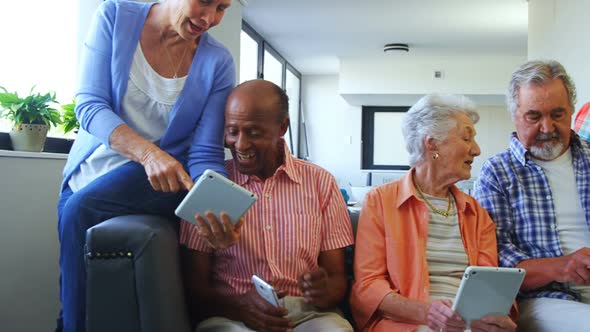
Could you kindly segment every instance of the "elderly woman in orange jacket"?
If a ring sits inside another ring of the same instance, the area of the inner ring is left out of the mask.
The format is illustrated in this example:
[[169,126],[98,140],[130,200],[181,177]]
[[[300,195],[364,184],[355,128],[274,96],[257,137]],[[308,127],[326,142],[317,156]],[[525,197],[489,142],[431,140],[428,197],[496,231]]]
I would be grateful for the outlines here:
[[[412,167],[408,174],[399,180],[373,189],[365,199],[361,212],[357,234],[354,265],[355,280],[351,297],[351,306],[358,329],[365,331],[464,331],[466,322],[450,308],[465,268],[470,265],[497,266],[495,227],[487,212],[470,196],[460,191],[454,184],[459,181],[469,179],[474,158],[481,153],[475,138],[474,124],[480,119],[473,105],[466,97],[450,95],[427,95],[415,104],[405,116],[402,128]],[[510,317],[488,317],[471,323],[471,331],[515,331],[516,325]]]

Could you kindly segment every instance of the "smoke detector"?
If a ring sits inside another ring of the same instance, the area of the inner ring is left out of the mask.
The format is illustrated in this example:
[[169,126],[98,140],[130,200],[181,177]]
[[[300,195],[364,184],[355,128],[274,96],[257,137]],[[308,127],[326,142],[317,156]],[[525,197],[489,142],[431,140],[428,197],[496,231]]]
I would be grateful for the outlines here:
[[386,52],[397,52],[402,51],[409,52],[409,45],[404,43],[388,43],[390,44],[385,44],[383,49],[385,53]]

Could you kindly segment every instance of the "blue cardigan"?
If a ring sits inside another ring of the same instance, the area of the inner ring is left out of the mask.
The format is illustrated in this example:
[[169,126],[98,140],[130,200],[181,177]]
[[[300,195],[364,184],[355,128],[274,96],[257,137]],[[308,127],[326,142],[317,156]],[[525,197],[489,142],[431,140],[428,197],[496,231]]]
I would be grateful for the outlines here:
[[[115,128],[124,123],[119,114],[121,110],[122,100],[126,92],[133,57],[148,13],[153,3],[143,3],[118,0],[109,0],[101,4],[94,18],[89,32],[82,49],[76,98],[76,112],[81,128],[69,154],[63,173],[62,191],[72,174],[80,165],[101,143],[110,148],[109,138]],[[184,86],[170,114],[170,122],[160,141],[160,148],[179,160],[186,168],[193,180],[197,179],[205,169],[212,169],[227,176],[224,165],[223,139],[225,102],[235,83],[235,66],[230,53],[223,45],[206,33],[202,35]]]

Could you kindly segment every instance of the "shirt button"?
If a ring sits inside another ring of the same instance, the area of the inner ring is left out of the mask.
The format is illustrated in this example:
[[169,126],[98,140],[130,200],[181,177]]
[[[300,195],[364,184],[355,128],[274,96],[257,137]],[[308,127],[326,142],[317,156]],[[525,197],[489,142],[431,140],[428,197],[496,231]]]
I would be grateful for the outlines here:
[[553,224],[550,226],[552,230],[555,230],[556,229],[556,225],[554,224]]
[[551,196],[547,195],[549,196],[546,196],[547,201],[548,200],[551,200]]
[[266,194],[264,194],[265,199],[266,198],[270,198],[270,196],[267,192]]
[[271,230],[269,229],[273,228],[269,225],[267,225],[266,228],[267,230]]

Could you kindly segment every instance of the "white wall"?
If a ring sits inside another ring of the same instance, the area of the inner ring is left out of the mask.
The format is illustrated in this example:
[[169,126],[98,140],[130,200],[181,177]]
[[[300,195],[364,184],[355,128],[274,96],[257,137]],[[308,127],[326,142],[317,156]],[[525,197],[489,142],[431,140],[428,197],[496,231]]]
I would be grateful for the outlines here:
[[575,82],[578,94],[577,110],[586,102],[590,102],[590,68],[588,64],[590,57],[590,43],[587,42],[590,29],[590,20],[587,15],[590,11],[590,1],[584,0],[529,0],[529,16],[528,59],[545,59],[552,58],[562,63]]
[[0,152],[0,186],[3,190],[0,199],[0,264],[2,271],[0,275],[0,322],[2,331],[47,331],[55,329],[55,321],[59,309],[58,278],[58,250],[56,206],[64,159],[51,159],[25,158],[14,156],[6,156],[6,152]]
[[[411,54],[401,54],[397,55],[364,58],[342,58],[339,76],[339,92],[351,103],[357,105],[406,105],[414,102],[421,96],[427,93],[437,92],[442,93],[457,93],[471,96],[478,104],[499,105],[503,104],[504,94],[511,73],[515,67],[526,60],[526,56],[415,56]],[[443,79],[434,79],[434,70],[442,71]]]
[[335,176],[341,187],[347,187],[348,181],[357,187],[365,184],[365,175],[360,172],[361,130],[361,108],[349,105],[338,93],[338,76],[315,76],[305,75],[302,79],[302,109],[305,118],[309,149],[311,161],[325,168]]
[[[360,171],[361,159],[361,120],[362,108],[358,106],[353,106],[346,102],[339,94],[339,77],[334,75],[326,76],[305,75],[302,80],[303,110],[308,127],[308,138],[311,155],[311,161],[329,170],[337,179],[341,187],[348,188],[349,183],[355,186],[365,185],[366,177],[365,173]],[[476,139],[482,149],[482,155],[476,158],[473,166],[472,177],[476,177],[479,172],[484,161],[489,157],[505,149],[508,145],[509,135],[514,129],[509,116],[504,106],[483,106],[478,108],[481,119],[476,126],[477,134]]]
[[510,135],[515,129],[509,114],[506,109],[505,105],[500,106],[478,106],[478,112],[481,118],[475,126],[477,133],[475,138],[481,149],[481,155],[475,159],[472,170],[472,177],[477,177],[485,160],[494,155],[505,150],[508,147]]

